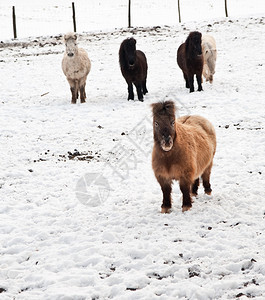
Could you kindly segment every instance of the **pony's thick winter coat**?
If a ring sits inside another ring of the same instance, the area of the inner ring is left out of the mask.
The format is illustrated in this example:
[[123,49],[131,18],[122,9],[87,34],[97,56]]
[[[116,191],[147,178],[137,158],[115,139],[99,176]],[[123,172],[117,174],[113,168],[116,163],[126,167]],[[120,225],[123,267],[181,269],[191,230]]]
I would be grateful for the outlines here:
[[163,194],[162,212],[169,212],[171,205],[171,186],[173,180],[178,180],[180,185],[180,189],[183,195],[183,211],[190,209],[192,205],[191,194],[197,194],[199,183],[199,177],[202,176],[204,189],[207,194],[211,194],[210,175],[214,156],[216,149],[216,137],[213,125],[207,120],[200,116],[185,116],[175,120],[175,107],[172,101],[157,103],[152,105],[153,109],[154,135],[154,144],[152,156],[152,165],[154,173],[161,187]]
[[62,62],[62,69],[69,83],[72,94],[72,103],[75,103],[78,98],[78,92],[80,92],[81,103],[85,102],[86,96],[85,90],[86,80],[91,68],[91,63],[88,57],[87,52],[83,49],[78,47],[76,42],[77,38],[76,34],[72,33],[69,33],[64,36],[64,40],[66,45],[66,50]]
[[204,59],[203,71],[203,75],[207,81],[213,82],[213,75],[215,74],[215,70],[217,54],[216,44],[215,40],[212,36],[208,35],[203,35],[202,38],[202,51]]
[[190,88],[190,92],[194,92],[194,75],[196,75],[198,86],[198,91],[202,91],[202,87],[201,83],[202,79],[203,61],[201,42],[201,33],[196,31],[190,33],[185,42],[179,46],[177,53],[177,62],[179,66],[182,70],[183,74],[186,84],[186,88]]
[[136,49],[136,40],[133,38],[127,38],[121,43],[119,51],[119,60],[121,72],[127,83],[128,87],[128,100],[134,100],[133,84],[135,85],[137,92],[138,100],[143,102],[143,97],[148,91],[146,85],[148,65],[147,64],[147,60],[145,54],[141,51]]

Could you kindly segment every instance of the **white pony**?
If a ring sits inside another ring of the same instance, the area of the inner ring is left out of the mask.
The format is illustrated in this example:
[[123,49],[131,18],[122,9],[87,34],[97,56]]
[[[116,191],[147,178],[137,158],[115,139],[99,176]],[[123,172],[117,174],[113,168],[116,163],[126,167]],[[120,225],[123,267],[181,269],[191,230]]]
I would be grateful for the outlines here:
[[212,36],[208,35],[203,35],[202,38],[202,51],[204,59],[203,74],[203,75],[206,79],[206,81],[210,81],[211,84],[213,81],[213,76],[215,73],[215,69],[217,53],[216,44],[215,40]]
[[78,36],[74,33],[68,33],[64,35],[64,41],[66,46],[66,50],[62,62],[62,69],[69,83],[72,94],[72,103],[75,104],[78,97],[78,92],[80,92],[81,103],[84,103],[86,98],[85,88],[87,76],[89,74],[91,67],[91,63],[85,50],[81,48],[78,48],[76,41]]

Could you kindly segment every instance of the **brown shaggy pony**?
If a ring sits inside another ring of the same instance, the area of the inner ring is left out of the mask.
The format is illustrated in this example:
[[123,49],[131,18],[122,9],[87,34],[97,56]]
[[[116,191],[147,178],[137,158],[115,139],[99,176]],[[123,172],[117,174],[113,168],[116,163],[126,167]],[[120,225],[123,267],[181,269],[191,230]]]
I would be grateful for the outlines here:
[[163,194],[162,213],[169,213],[171,206],[171,188],[173,180],[179,180],[180,189],[183,195],[182,211],[188,211],[192,206],[191,193],[196,196],[199,184],[199,177],[202,177],[205,193],[211,194],[210,175],[213,162],[213,158],[216,150],[216,137],[214,128],[211,123],[201,116],[185,116],[175,119],[175,104],[171,101],[166,101],[152,104],[153,116],[153,123],[154,143],[152,157],[152,165],[155,176],[161,187]]
[[201,86],[202,81],[203,61],[202,49],[201,44],[201,36],[202,36],[200,32],[195,31],[191,32],[185,42],[185,43],[181,44],[177,52],[177,62],[180,68],[182,69],[184,78],[186,82],[186,88],[190,88],[190,92],[194,92],[194,75],[196,75],[198,86],[198,91],[202,91],[202,84]]
[[143,97],[148,91],[146,86],[147,72],[148,67],[146,58],[145,54],[141,51],[136,49],[136,40],[133,38],[129,38],[124,40],[121,44],[119,52],[119,59],[120,67],[122,74],[126,81],[128,85],[128,100],[134,100],[133,83],[136,88],[139,101],[143,101]]

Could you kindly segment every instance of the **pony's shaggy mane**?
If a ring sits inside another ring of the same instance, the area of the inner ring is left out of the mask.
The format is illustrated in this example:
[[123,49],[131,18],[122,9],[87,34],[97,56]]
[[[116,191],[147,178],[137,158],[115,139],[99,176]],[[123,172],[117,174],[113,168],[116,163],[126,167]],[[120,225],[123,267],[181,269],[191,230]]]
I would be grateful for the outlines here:
[[124,49],[126,44],[127,45],[130,47],[134,47],[136,45],[136,41],[135,39],[131,37],[132,38],[128,38],[124,40],[121,44],[119,52],[119,60],[120,64],[122,67],[127,69],[128,68],[128,64],[126,58]]
[[185,46],[186,52],[187,52],[190,45],[191,40],[195,38],[196,37],[201,38],[202,36],[202,34],[201,33],[197,31],[193,31],[192,33],[191,31],[187,38],[185,42]]

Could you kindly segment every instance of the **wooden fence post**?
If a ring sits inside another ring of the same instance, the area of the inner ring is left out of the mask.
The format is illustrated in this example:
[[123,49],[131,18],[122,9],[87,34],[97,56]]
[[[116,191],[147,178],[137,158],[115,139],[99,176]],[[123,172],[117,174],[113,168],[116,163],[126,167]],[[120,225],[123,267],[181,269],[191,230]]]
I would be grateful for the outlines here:
[[178,13],[179,19],[179,23],[181,23],[181,19],[180,8],[180,0],[178,0]]
[[73,16],[73,20],[74,32],[76,32],[76,25],[75,10],[75,6],[74,2],[72,2],[72,6]]
[[131,0],[129,0],[128,7],[128,26],[130,29],[131,25]]
[[12,13],[13,25],[13,29],[14,39],[18,38],[17,37],[17,34],[16,21],[15,6],[12,6]]
[[227,6],[227,0],[225,0],[225,13],[226,17],[228,17]]

